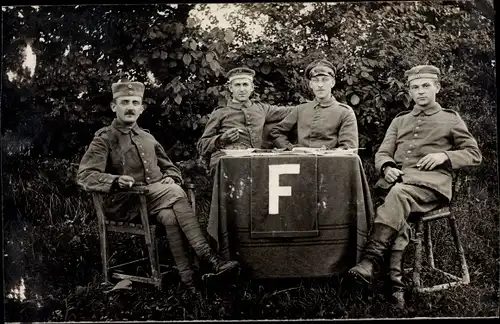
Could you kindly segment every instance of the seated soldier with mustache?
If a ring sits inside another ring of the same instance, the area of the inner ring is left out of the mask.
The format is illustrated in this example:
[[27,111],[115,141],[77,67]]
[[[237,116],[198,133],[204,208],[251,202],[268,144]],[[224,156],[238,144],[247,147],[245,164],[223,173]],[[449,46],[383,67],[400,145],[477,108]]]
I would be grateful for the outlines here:
[[105,208],[109,211],[126,211],[125,215],[120,221],[132,221],[131,217],[137,217],[137,213],[128,213],[136,206],[126,193],[120,190],[134,185],[145,186],[149,191],[146,195],[148,212],[165,226],[170,247],[182,281],[193,291],[193,272],[183,244],[183,236],[185,236],[199,257],[204,259],[213,266],[213,270],[218,273],[234,268],[239,264],[235,261],[224,261],[212,250],[203,234],[182,186],[183,180],[179,169],[172,163],[162,146],[150,133],[139,127],[136,121],[144,110],[142,102],[145,87],[142,83],[124,80],[112,84],[113,101],[110,106],[116,117],[111,124],[97,131],[81,161],[77,176],[77,183],[86,190],[112,193],[110,204]]

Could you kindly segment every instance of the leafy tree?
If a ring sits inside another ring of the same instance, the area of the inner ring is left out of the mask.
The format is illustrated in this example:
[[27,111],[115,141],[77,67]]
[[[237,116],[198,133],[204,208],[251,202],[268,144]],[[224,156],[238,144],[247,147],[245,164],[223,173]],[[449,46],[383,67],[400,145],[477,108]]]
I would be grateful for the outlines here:
[[[156,5],[141,6],[78,6],[4,7],[4,88],[2,99],[4,129],[14,129],[25,136],[39,139],[34,146],[35,153],[60,156],[71,155],[79,151],[91,140],[93,132],[110,122],[113,116],[109,108],[111,83],[123,76],[146,82],[145,100],[147,111],[140,123],[156,134],[166,147],[172,147],[175,158],[184,158],[195,154],[192,147],[183,144],[195,142],[191,131],[200,128],[206,118],[198,114],[198,107],[213,106],[215,99],[204,90],[215,82],[222,72],[218,57],[231,41],[220,29],[202,33],[188,18],[193,5]],[[22,67],[21,52],[28,43],[36,55],[37,62],[34,78],[29,77],[27,69]],[[16,72],[18,77],[10,83],[7,76],[8,70]]]
[[[36,140],[32,153],[62,157],[82,152],[96,130],[109,122],[114,117],[109,108],[111,83],[123,75],[143,81],[147,84],[145,99],[148,108],[140,123],[156,135],[176,161],[185,160],[188,168],[194,167],[198,157],[194,147],[212,110],[227,99],[228,94],[223,76],[225,70],[244,64],[257,71],[255,98],[274,104],[296,104],[313,97],[303,77],[305,66],[314,59],[324,56],[333,62],[337,71],[336,97],[352,106],[357,114],[363,158],[370,162],[392,118],[401,111],[410,108],[410,100],[405,86],[404,71],[416,64],[434,64],[443,71],[443,90],[438,97],[443,106],[455,109],[461,114],[478,140],[488,161],[495,159],[496,82],[494,47],[494,25],[487,8],[491,1],[474,1],[377,2],[357,3],[280,3],[227,5],[235,9],[230,18],[230,28],[202,30],[198,21],[190,15],[193,5],[102,6],[4,7],[4,87],[2,97],[4,130]],[[27,69],[22,67],[19,59],[26,44],[30,44],[38,58],[34,77],[30,77]],[[245,27],[249,20],[259,22],[263,34],[257,36]],[[8,81],[7,71],[16,71],[18,78],[12,82]],[[202,11],[209,7],[200,3],[196,8]],[[215,23],[216,17],[208,17]]]

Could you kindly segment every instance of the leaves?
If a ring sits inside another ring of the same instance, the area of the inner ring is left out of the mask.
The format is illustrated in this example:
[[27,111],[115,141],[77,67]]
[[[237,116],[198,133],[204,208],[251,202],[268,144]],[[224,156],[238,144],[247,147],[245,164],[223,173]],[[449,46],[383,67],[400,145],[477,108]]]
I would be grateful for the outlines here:
[[212,52],[208,52],[207,54],[206,52],[206,61],[209,63],[213,62],[214,58],[214,54]]
[[373,82],[374,81],[375,81],[373,77],[367,72],[366,71],[362,71],[361,74],[362,77],[368,80]]
[[179,94],[178,93],[174,99],[175,102],[179,105],[181,104],[182,100],[182,96]]
[[186,66],[187,66],[191,63],[192,59],[191,55],[189,53],[185,53],[183,56],[183,61]]
[[195,40],[191,40],[189,44],[190,49],[193,51],[195,51],[197,47],[196,41]]
[[271,66],[267,63],[264,63],[261,67],[261,72],[267,75],[268,74],[269,74],[271,70]]
[[353,94],[350,99],[351,104],[355,106],[359,104],[360,100],[359,96],[358,96],[355,94]]
[[235,35],[233,31],[230,29],[226,29],[225,32],[224,40],[227,44],[231,44],[234,39]]

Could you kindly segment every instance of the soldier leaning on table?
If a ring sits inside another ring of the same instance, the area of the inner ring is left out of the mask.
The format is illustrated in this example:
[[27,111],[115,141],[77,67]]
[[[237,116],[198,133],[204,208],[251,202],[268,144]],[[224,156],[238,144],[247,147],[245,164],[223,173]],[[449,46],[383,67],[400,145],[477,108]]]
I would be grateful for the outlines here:
[[[142,99],[145,86],[139,82],[120,81],[112,84],[113,100],[111,104],[112,111],[116,113],[116,117],[111,124],[97,131],[81,161],[77,176],[77,183],[87,190],[114,194],[106,210],[118,212],[125,207],[127,213],[132,207],[130,196],[119,190],[133,185],[146,186],[149,191],[146,195],[148,212],[157,218],[166,228],[169,245],[183,283],[194,291],[191,265],[183,245],[184,235],[199,257],[204,259],[213,266],[216,273],[236,267],[238,262],[223,260],[210,248],[188,201],[187,196],[181,186],[183,180],[179,169],[172,163],[160,143],[148,132],[138,126],[136,122],[143,111]],[[133,221],[130,218],[121,220]],[[130,217],[137,217],[136,213]]]
[[210,169],[213,176],[218,160],[225,154],[219,149],[230,149],[261,148],[263,140],[263,128],[266,123],[280,121],[288,115],[292,108],[275,106],[249,99],[254,90],[254,85],[253,81],[255,74],[254,70],[244,67],[239,67],[231,70],[227,73],[229,89],[232,95],[232,99],[224,106],[218,107],[212,112],[201,137],[197,144],[198,151],[202,157],[210,156]]
[[[309,81],[309,85],[314,93],[315,98],[311,101],[294,107],[292,111],[287,117],[272,128],[270,132],[270,136],[277,147],[282,148],[290,149],[294,146],[325,148],[330,149],[340,148],[343,149],[354,149],[358,148],[358,133],[357,120],[353,109],[349,106],[343,103],[339,103],[333,96],[331,91],[335,84],[335,76],[333,64],[324,59],[313,62],[306,67],[305,76]],[[298,141],[297,145],[292,145],[286,134],[296,126],[297,128]]]
[[349,271],[351,275],[363,282],[370,282],[381,263],[384,251],[391,250],[389,275],[392,283],[393,295],[398,305],[403,306],[402,258],[404,250],[409,242],[409,227],[406,220],[411,212],[426,212],[436,208],[443,203],[449,203],[452,197],[452,171],[463,167],[480,165],[482,157],[476,141],[468,130],[465,123],[456,111],[443,108],[434,100],[440,89],[439,77],[440,71],[437,67],[426,65],[419,65],[405,72],[409,85],[409,94],[416,103],[411,111],[405,111],[397,115],[390,125],[383,141],[375,157],[375,166],[381,176],[376,187],[389,190],[384,202],[377,210],[371,234],[366,246],[363,260]]

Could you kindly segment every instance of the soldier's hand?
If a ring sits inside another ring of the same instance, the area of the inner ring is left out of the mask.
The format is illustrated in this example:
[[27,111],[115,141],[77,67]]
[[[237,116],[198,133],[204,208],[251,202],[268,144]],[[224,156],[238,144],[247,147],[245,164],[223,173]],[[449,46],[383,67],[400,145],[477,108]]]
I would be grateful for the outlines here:
[[121,175],[118,179],[118,184],[120,188],[130,188],[135,182],[134,178],[130,177],[132,176],[125,175]]
[[174,179],[170,177],[167,177],[163,178],[160,182],[163,184],[171,184],[175,183]]
[[237,128],[231,128],[222,134],[221,138],[220,136],[220,141],[224,144],[228,144],[236,142],[239,138],[239,129]]
[[417,168],[420,170],[432,170],[436,167],[442,164],[448,160],[448,155],[444,153],[431,153],[429,154],[428,154],[417,162]]
[[384,176],[385,180],[389,183],[393,183],[394,182],[402,175],[404,175],[404,172],[396,168],[389,166],[385,168],[384,172]]

